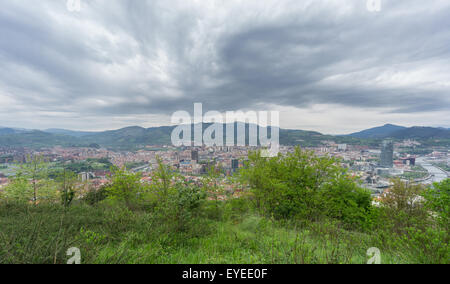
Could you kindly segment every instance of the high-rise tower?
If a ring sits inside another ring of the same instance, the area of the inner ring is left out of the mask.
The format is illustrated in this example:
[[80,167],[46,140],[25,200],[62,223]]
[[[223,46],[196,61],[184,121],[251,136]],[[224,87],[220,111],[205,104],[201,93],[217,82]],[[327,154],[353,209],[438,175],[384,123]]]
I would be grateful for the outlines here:
[[199,152],[196,150],[192,150],[191,153],[191,160],[193,161],[197,161],[198,163],[199,159]]
[[382,144],[381,151],[380,162],[380,166],[388,168],[392,168],[393,166],[393,141],[391,140],[384,140]]

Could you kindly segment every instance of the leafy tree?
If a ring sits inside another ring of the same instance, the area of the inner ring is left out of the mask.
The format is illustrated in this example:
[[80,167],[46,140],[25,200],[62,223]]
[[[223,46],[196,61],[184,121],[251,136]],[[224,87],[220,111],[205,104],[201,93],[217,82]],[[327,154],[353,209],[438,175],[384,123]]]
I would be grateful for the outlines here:
[[95,205],[104,200],[108,198],[108,191],[107,191],[109,187],[108,185],[103,185],[98,189],[94,188],[90,188],[87,192],[83,197],[82,200],[88,204],[91,205]]
[[11,201],[23,203],[33,201],[33,189],[28,179],[19,173],[3,190],[4,191],[3,196],[7,201]]
[[75,196],[77,176],[74,172],[64,169],[62,172],[56,179],[61,189],[61,202],[64,207],[66,207],[70,206]]
[[153,196],[152,200],[156,203],[155,209],[160,218],[162,218],[170,229],[177,232],[182,232],[193,227],[192,223],[195,219],[200,214],[202,206],[206,198],[205,190],[193,184],[188,182],[181,176],[173,172],[169,166],[163,164],[162,160],[158,157],[158,167],[155,171],[153,177],[153,183],[150,190]]
[[241,171],[241,178],[244,183],[248,184],[253,194],[256,207],[264,214],[273,215],[278,218],[287,218],[294,217],[312,220],[318,220],[324,217],[333,217],[352,225],[354,221],[358,220],[357,224],[363,221],[371,206],[370,194],[357,186],[347,173],[339,164],[338,160],[327,157],[319,157],[308,151],[302,151],[298,146],[294,152],[284,156],[280,155],[272,158],[262,158],[260,152],[250,153],[248,167]]
[[408,182],[404,182],[399,179],[392,179],[393,185],[384,195],[382,199],[382,204],[388,209],[387,212],[393,217],[402,214],[409,217],[424,217],[426,214],[424,208],[424,200],[422,196],[425,189],[423,185]]
[[[380,235],[384,232],[383,238],[387,237],[391,239],[390,244],[403,247],[410,253],[414,254],[419,263],[446,263],[450,252],[448,246],[449,237],[448,232],[448,223],[445,222],[446,214],[448,217],[448,184],[444,182],[440,184],[435,184],[434,188],[426,190],[424,186],[410,183],[395,179],[392,186],[382,200],[382,206],[381,225],[378,229]],[[437,223],[435,218],[430,218],[437,215]]]
[[165,165],[160,157],[157,157],[157,160],[158,166],[155,172],[154,173],[153,178],[154,186],[158,189],[158,193],[160,196],[160,201],[164,201],[168,198],[169,192],[171,188],[171,182],[175,176],[173,172],[171,170],[169,166]]
[[21,165],[16,177],[12,181],[5,189],[5,195],[8,200],[22,202],[31,202],[36,205],[41,202],[51,202],[58,198],[58,189],[54,181],[48,179],[48,166],[45,162],[42,156],[28,156],[27,158],[28,162]]
[[322,201],[322,214],[342,221],[349,228],[357,228],[370,229],[372,226],[374,215],[372,204],[372,200],[370,192],[358,186],[358,184],[351,178],[347,175],[340,175],[331,182],[322,186],[318,199]]
[[450,179],[447,179],[439,183],[434,183],[432,187],[425,191],[423,195],[425,198],[426,207],[434,213],[432,214],[437,214],[439,222],[443,225],[447,227],[448,231],[450,212]]
[[22,165],[21,170],[22,174],[27,177],[31,179],[33,191],[33,201],[36,206],[38,200],[37,195],[38,189],[42,184],[40,181],[47,178],[47,167],[42,156],[29,156],[26,158],[30,161]]
[[124,202],[126,206],[130,208],[141,198],[144,191],[144,186],[141,182],[141,173],[134,173],[126,171],[126,169],[116,167],[112,169],[112,179],[110,184],[106,189],[109,197],[113,200]]

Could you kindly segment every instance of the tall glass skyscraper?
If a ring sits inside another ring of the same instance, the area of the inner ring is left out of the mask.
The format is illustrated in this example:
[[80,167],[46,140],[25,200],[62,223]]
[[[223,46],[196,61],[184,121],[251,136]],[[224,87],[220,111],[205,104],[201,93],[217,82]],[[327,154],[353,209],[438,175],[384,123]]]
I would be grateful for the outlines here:
[[380,166],[388,168],[392,168],[393,166],[393,141],[391,140],[384,140],[382,144],[380,162]]

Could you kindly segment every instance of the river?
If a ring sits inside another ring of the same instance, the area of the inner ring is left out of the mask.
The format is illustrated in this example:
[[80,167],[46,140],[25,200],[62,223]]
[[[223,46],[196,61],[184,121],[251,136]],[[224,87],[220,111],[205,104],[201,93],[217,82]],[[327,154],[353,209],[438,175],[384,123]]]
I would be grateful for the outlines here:
[[435,182],[440,182],[448,178],[447,173],[440,169],[434,166],[424,157],[420,157],[416,159],[416,164],[421,166],[427,170],[433,176],[429,179],[423,182],[425,184],[431,184]]

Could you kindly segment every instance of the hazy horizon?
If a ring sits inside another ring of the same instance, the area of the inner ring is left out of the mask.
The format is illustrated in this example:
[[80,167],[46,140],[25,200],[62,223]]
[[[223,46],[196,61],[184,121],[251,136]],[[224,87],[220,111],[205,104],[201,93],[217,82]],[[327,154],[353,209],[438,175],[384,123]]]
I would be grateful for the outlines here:
[[[64,130],[78,132],[93,132],[93,133],[97,132],[112,131],[124,128],[133,127],[151,128],[164,127],[170,127],[175,125],[159,125],[147,127],[138,125],[129,125],[124,127],[107,129],[91,130],[86,130],[63,128],[58,128],[54,127],[46,128],[38,129],[40,128],[29,128],[15,127],[0,125],[0,129],[3,128],[30,130],[46,131],[47,130]],[[311,129],[299,129],[279,127],[282,129],[289,130],[297,130],[312,131],[319,132],[326,135],[346,135],[351,134],[370,129],[384,126],[388,124],[393,125],[407,127],[430,127],[439,128],[450,129],[450,127],[440,126],[418,125],[402,125],[387,123],[383,125],[379,125],[346,133],[327,133],[321,132],[317,130]],[[206,123],[211,123],[209,122],[203,122]]]

